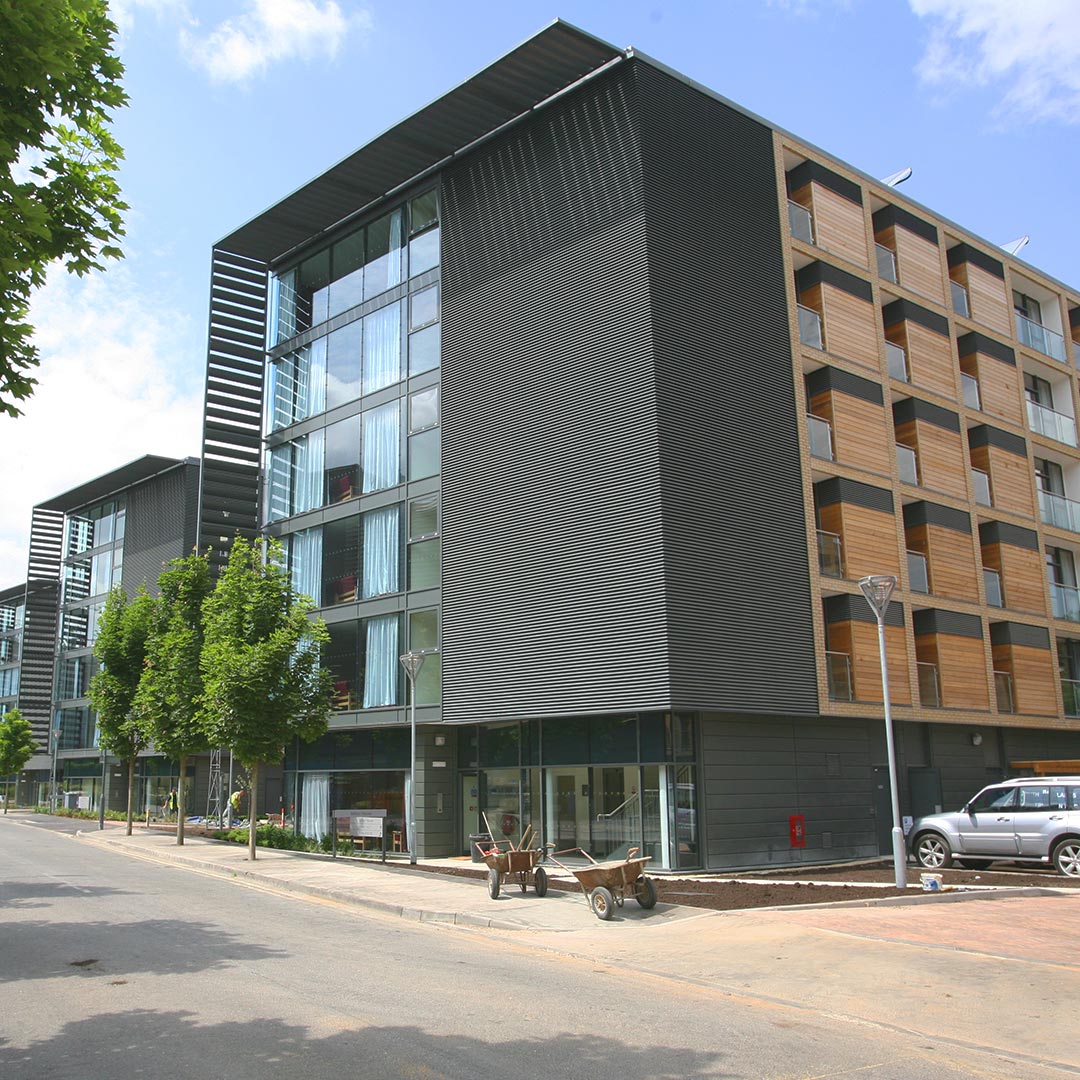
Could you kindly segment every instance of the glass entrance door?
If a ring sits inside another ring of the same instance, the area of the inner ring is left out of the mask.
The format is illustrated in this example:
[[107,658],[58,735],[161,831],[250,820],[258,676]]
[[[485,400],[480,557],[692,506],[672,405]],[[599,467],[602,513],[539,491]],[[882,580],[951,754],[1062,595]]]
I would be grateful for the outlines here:
[[462,826],[461,850],[468,854],[472,855],[470,836],[484,831],[480,819],[479,779],[477,773],[461,773],[460,778],[461,790]]
[[545,832],[548,840],[556,845],[556,850],[580,847],[588,850],[590,842],[590,802],[589,771],[587,767],[573,768],[551,768],[546,771],[545,811],[546,815]]
[[591,826],[592,834],[590,852],[597,859],[625,859],[631,847],[642,847],[642,804],[639,790],[638,765],[622,766],[594,767],[591,771],[592,776],[593,810]]

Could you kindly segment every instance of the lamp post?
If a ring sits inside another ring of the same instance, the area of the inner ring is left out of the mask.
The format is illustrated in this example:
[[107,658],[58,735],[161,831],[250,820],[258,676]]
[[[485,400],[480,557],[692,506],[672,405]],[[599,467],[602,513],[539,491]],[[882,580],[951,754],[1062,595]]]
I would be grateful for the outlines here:
[[415,865],[417,861],[417,840],[415,816],[416,744],[416,680],[426,657],[423,652],[411,651],[400,656],[399,660],[407,675],[410,687],[410,723],[411,735],[409,796],[408,803],[408,839],[410,864]]
[[54,813],[58,807],[56,789],[57,779],[57,762],[58,746],[62,731],[62,727],[54,727],[51,729],[52,741],[52,757],[50,783],[50,805]]
[[892,720],[891,716],[884,625],[885,616],[897,579],[890,575],[875,575],[862,578],[858,583],[877,620],[888,763],[892,814],[892,844],[896,888],[906,889],[906,846],[900,821],[899,802]]

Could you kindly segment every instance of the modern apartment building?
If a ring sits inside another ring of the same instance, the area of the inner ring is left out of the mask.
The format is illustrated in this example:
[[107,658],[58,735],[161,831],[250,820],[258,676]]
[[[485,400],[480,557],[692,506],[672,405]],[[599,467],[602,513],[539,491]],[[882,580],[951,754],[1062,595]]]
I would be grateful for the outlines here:
[[1080,294],[891,189],[652,60],[557,22],[221,240],[214,251],[199,544],[223,554],[236,533],[279,537],[297,588],[313,598],[330,627],[335,696],[330,734],[316,744],[287,748],[285,794],[309,825],[334,808],[384,808],[401,838],[409,763],[408,687],[397,659],[406,650],[426,652],[418,683],[417,849],[424,855],[464,853],[479,830],[514,836],[529,821],[550,841],[604,855],[639,845],[659,868],[720,868],[867,856],[889,851],[890,812],[876,621],[856,582],[869,573],[899,578],[885,629],[904,814],[957,804],[1021,762],[1080,757],[1080,452],[1077,439]]

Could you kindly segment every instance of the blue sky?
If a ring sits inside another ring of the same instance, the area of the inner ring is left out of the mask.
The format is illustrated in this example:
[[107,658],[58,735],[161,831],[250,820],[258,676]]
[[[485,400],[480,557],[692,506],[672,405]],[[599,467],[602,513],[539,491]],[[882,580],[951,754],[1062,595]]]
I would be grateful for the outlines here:
[[399,120],[451,88],[558,16],[618,46],[640,50],[874,176],[913,166],[903,193],[999,245],[1030,234],[1023,257],[1049,274],[1080,288],[1080,216],[1076,208],[1080,162],[1080,2],[1074,0],[716,0],[710,3],[565,0],[556,3],[395,0],[112,0],[131,103],[115,120],[126,155],[121,180],[129,210],[125,261],[86,281],[55,273],[34,302],[42,360],[38,392],[17,422],[0,417],[0,459],[5,465],[5,515],[0,524],[0,588],[25,578],[31,506],[143,454],[196,455],[199,449],[210,251],[215,241]]

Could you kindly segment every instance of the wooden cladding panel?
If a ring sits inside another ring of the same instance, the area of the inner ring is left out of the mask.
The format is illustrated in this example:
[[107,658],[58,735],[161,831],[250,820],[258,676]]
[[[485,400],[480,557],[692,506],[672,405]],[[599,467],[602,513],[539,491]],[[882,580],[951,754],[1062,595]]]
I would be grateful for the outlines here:
[[905,320],[909,371],[912,384],[934,390],[949,398],[956,398],[955,364],[951,340],[910,320]]
[[807,289],[801,302],[823,314],[825,347],[827,351],[876,369],[880,367],[874,306],[828,284],[819,284]]
[[898,275],[903,286],[940,304],[944,304],[944,282],[942,273],[940,251],[937,245],[903,228],[889,226],[879,234],[880,242],[894,251],[897,257]]
[[964,263],[953,269],[953,274],[967,289],[972,319],[1010,338],[1014,336],[1011,315],[1011,304],[1003,280],[970,263]]
[[937,663],[941,706],[946,708],[989,709],[990,693],[986,675],[983,639],[941,634],[916,636],[916,650],[919,661]]
[[1015,455],[994,446],[983,446],[970,449],[973,466],[990,474],[992,499],[994,507],[1030,517],[1034,517],[1034,499],[1031,474],[1026,457]]
[[924,487],[963,499],[968,496],[966,470],[961,435],[919,420],[914,420],[898,425],[896,429],[897,442],[916,449],[921,482]]
[[[863,209],[820,184],[812,182],[792,195],[793,201],[812,206],[814,221],[814,233],[817,246],[834,253],[862,267],[868,267],[868,250]],[[810,189],[809,203],[806,200],[806,189]]]
[[975,561],[972,535],[937,526],[925,525],[911,526],[906,532],[909,549],[926,554],[928,561],[931,593],[955,599],[977,602],[979,598],[978,589],[978,570]]
[[1024,409],[1021,401],[1018,369],[1013,366],[977,353],[961,362],[962,371],[978,379],[982,411],[1008,420],[1021,426],[1024,421]]
[[[877,623],[852,621],[843,625],[848,627],[854,695],[857,701],[883,703]],[[896,704],[911,704],[909,664],[904,627],[885,626],[885,633],[890,695],[890,702]],[[834,623],[830,628],[830,645],[833,640]]]
[[882,439],[885,424],[884,407],[869,401],[834,391],[815,395],[811,402],[811,413],[829,419],[832,426],[834,454],[838,462],[858,468],[863,468],[887,477],[891,471],[891,456],[887,441]]
[[856,579],[873,574],[885,574],[900,575],[900,562],[897,548],[895,519],[889,514],[848,503],[839,503],[821,508],[819,515],[820,528],[841,535],[846,579]]
[[993,647],[994,669],[1012,673],[1014,699],[1016,712],[1043,715],[1058,715],[1058,706],[1056,692],[1056,681],[1051,650],[1014,645],[997,645]]
[[1042,614],[1046,613],[1045,574],[1042,556],[1039,552],[1004,544],[984,545],[982,549],[983,562],[986,567],[999,570],[1001,574],[1005,606],[1010,609]]

